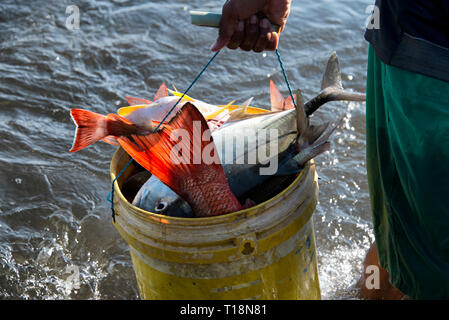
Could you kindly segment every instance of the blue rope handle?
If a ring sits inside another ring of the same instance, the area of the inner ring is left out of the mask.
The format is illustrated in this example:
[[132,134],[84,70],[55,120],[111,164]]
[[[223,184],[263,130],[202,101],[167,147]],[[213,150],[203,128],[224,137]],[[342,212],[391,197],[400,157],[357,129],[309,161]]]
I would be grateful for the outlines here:
[[[209,66],[219,53],[221,51],[217,51],[203,68],[176,103],[168,112],[161,121],[158,125],[153,132],[155,132],[159,129],[163,122],[167,119],[169,115],[176,107],[193,86],[197,82],[204,72]],[[115,178],[112,182],[111,190],[107,197],[107,201],[111,203],[112,217],[114,224],[115,222],[115,217],[114,200],[113,202],[114,196],[114,184],[121,175],[123,174],[133,161],[132,157],[129,161]],[[274,52],[276,53],[285,81],[289,91],[289,93],[295,107],[296,109],[296,104],[286,72],[278,49]]]
[[[154,130],[153,133],[157,131],[170,114],[189,91],[202,75],[219,53],[221,51],[217,51],[203,68],[176,103],[174,105],[167,113],[162,120]],[[123,174],[133,161],[132,157],[129,161],[115,178],[112,182],[111,187],[111,192],[109,192],[107,197],[107,201],[111,203],[112,219],[115,224],[115,217],[114,200],[113,202],[114,196],[114,184],[121,175]]]
[[290,96],[296,109],[297,108],[296,101],[295,101],[287,75],[278,49],[275,50],[277,51],[275,51],[279,61],[282,72],[288,88]]

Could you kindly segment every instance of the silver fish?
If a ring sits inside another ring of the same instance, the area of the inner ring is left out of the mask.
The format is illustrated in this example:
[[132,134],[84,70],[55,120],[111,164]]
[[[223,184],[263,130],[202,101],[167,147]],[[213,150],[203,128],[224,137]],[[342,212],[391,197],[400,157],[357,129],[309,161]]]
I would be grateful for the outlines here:
[[189,204],[180,197],[167,186],[154,176],[152,175],[140,189],[133,200],[132,204],[144,210],[155,213],[175,217],[193,218],[194,216],[193,212]]

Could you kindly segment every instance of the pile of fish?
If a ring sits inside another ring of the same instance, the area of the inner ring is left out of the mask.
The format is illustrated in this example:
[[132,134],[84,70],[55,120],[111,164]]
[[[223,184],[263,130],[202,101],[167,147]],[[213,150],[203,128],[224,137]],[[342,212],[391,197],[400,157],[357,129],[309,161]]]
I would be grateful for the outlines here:
[[271,80],[270,85],[271,112],[257,113],[248,109],[252,99],[237,107],[232,102],[227,105],[217,106],[186,96],[169,112],[182,96],[179,92],[170,90],[164,84],[159,88],[153,101],[139,98],[126,97],[130,106],[118,110],[118,114],[103,115],[80,109],[71,109],[71,115],[77,127],[71,152],[78,151],[100,140],[120,146],[138,163],[145,169],[128,179],[122,188],[134,188],[132,204],[149,212],[178,217],[205,217],[225,214],[250,207],[265,199],[259,195],[273,196],[274,188],[289,177],[296,176],[308,161],[330,148],[329,138],[339,124],[339,121],[314,126],[309,123],[309,116],[326,102],[339,100],[364,101],[366,95],[345,91],[342,86],[338,57],[333,53],[328,62],[322,81],[321,92],[305,104],[300,89],[293,98],[284,98]]

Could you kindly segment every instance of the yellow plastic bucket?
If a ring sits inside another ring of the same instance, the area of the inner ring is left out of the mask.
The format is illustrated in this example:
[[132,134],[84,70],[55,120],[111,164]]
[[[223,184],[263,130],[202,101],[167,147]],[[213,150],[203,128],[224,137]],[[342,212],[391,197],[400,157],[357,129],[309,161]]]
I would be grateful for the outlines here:
[[[128,202],[121,192],[121,185],[138,170],[132,163],[114,184],[115,193],[114,204],[116,215],[115,227],[129,246],[141,298],[146,299],[226,299],[230,300],[239,299],[320,299],[320,293],[314,232],[311,218],[316,206],[318,194],[318,180],[313,161],[311,161],[289,186],[279,194],[269,200],[254,207],[234,213],[208,218],[177,218],[164,216],[148,212],[134,206]],[[130,159],[125,151],[119,148],[114,155],[111,164],[111,179],[113,180]]]

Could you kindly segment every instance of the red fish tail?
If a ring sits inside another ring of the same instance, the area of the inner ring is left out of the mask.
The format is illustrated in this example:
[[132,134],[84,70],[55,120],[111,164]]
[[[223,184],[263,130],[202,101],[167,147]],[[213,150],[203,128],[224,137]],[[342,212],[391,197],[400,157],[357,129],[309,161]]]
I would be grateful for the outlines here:
[[77,126],[75,134],[75,138],[70,152],[76,152],[100,140],[104,141],[111,144],[117,144],[113,136],[129,136],[133,134],[147,134],[152,131],[147,129],[143,129],[130,122],[130,121],[116,114],[110,114],[106,116],[85,110],[79,109],[71,109],[71,116]]
[[[117,138],[121,145],[135,160],[154,175],[190,204],[196,216],[201,217],[218,215],[241,210],[242,206],[231,192],[222,167],[219,161],[217,153],[205,119],[194,105],[190,103],[186,103],[181,110],[170,122],[157,132],[146,136],[132,136],[132,139],[125,137]],[[205,159],[203,153],[210,157]],[[203,141],[203,137],[208,141]]]
[[75,152],[80,150],[104,138],[108,135],[106,122],[107,120],[106,116],[85,110],[79,109],[71,109],[70,114],[77,127],[76,128],[74,141],[70,150],[70,152]]

